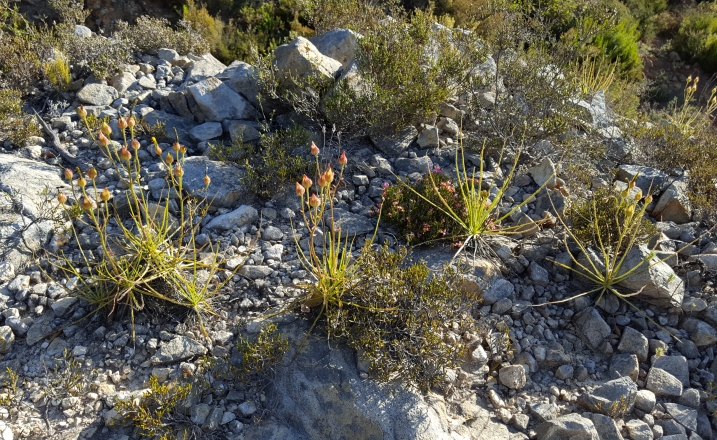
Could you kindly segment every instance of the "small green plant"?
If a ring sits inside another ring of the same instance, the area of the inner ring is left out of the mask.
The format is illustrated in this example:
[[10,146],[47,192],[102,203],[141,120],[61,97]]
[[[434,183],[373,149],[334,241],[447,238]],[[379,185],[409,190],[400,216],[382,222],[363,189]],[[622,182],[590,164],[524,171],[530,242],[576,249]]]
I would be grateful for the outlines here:
[[[439,384],[444,379],[446,370],[456,368],[461,364],[467,347],[459,336],[467,332],[478,333],[477,324],[471,316],[471,311],[478,298],[464,296],[458,285],[458,272],[448,266],[439,273],[432,273],[424,262],[407,262],[407,249],[401,246],[396,252],[385,246],[375,250],[367,241],[355,263],[356,269],[352,284],[346,285],[336,306],[324,309],[325,319],[331,336],[339,338],[355,349],[368,364],[370,373],[379,381],[401,381],[424,392]],[[458,341],[451,342],[446,336],[450,332],[455,334]]]
[[[450,177],[441,171],[440,167],[436,166],[432,170],[433,176],[424,175],[423,178],[413,184],[403,181],[395,185],[387,185],[384,191],[381,209],[384,217],[388,223],[397,227],[409,243],[417,241],[423,243],[441,239],[448,239],[462,235],[461,225],[432,205],[430,200],[445,200],[454,212],[465,214],[466,210],[459,191],[454,185]],[[406,190],[403,186],[410,186],[411,190]]]
[[666,118],[684,134],[689,135],[712,122],[712,114],[717,108],[717,87],[713,87],[709,96],[705,99],[706,103],[695,106],[695,95],[699,81],[699,77],[695,77],[689,76],[686,81],[686,85],[684,90],[683,101],[681,106],[675,101],[671,104],[669,110],[665,114]]
[[66,91],[71,81],[70,66],[64,56],[60,54],[54,59],[44,64],[45,74],[50,82],[57,91]]
[[680,54],[682,58],[691,62],[697,61],[704,70],[711,74],[717,71],[717,6],[712,2],[704,2],[686,12],[673,41],[674,48]]
[[[630,218],[635,213],[628,207],[633,205],[628,196],[630,190],[626,189],[621,192],[613,187],[605,187],[594,191],[590,198],[577,200],[569,209],[568,214],[572,223],[572,232],[579,241],[597,249],[601,247],[601,240],[610,251],[623,252],[632,244],[633,240],[626,240],[619,238],[628,222],[634,222],[634,229],[629,232],[634,238],[634,242],[646,242],[649,238],[657,233],[656,227],[648,220],[642,217]],[[639,200],[642,196],[641,191],[634,196]],[[616,249],[611,248],[618,243],[620,247]]]
[[190,22],[183,20],[178,23],[179,27],[176,29],[171,26],[169,21],[163,18],[157,18],[145,16],[141,16],[137,18],[136,24],[131,26],[123,22],[118,22],[117,30],[112,37],[126,43],[130,50],[142,52],[155,52],[162,47],[176,50],[179,54],[186,54],[193,53],[198,55],[208,53],[210,49],[210,45],[197,29]]
[[436,18],[429,12],[417,10],[407,16],[402,15],[390,20],[383,20],[380,25],[364,33],[356,52],[357,84],[352,84],[351,78],[341,82],[324,98],[323,105],[327,119],[342,131],[352,133],[382,133],[399,130],[417,121],[424,122],[430,120],[432,115],[438,111],[440,104],[461,92],[461,87],[476,64],[484,60],[486,55],[482,50],[475,34],[454,32],[450,29],[433,26]]
[[228,145],[221,143],[210,147],[211,155],[219,160],[230,161],[243,165],[245,172],[240,181],[241,184],[249,188],[256,194],[263,198],[270,198],[275,195],[278,190],[293,180],[295,176],[309,172],[310,164],[301,154],[295,154],[297,148],[306,144],[309,139],[309,133],[305,128],[294,124],[291,128],[278,130],[274,132],[261,134],[258,146],[244,142],[240,139],[233,141]]
[[[95,307],[94,313],[105,311],[110,317],[119,312],[129,312],[134,335],[134,312],[144,309],[146,299],[156,304],[188,310],[194,313],[204,334],[203,315],[215,313],[210,299],[231,279],[231,274],[220,282],[218,276],[220,262],[214,249],[209,247],[213,254],[211,261],[199,256],[203,248],[195,242],[195,235],[208,208],[206,201],[197,201],[185,193],[183,187],[183,163],[187,148],[177,142],[173,144],[174,155],[168,153],[164,157],[158,143],[153,139],[155,152],[168,169],[167,178],[168,187],[158,203],[151,202],[141,182],[139,152],[140,144],[134,137],[135,117],[120,118],[119,124],[125,143],[119,150],[111,149],[108,137],[112,130],[107,124],[102,125],[97,140],[104,155],[112,162],[119,174],[126,176],[128,187],[136,190],[124,192],[121,202],[115,201],[114,207],[125,205],[124,210],[111,209],[112,195],[107,188],[99,190],[96,182],[97,172],[93,167],[80,176],[72,185],[73,198],[79,201],[87,216],[82,222],[99,236],[101,259],[93,258],[91,250],[83,247],[74,223],[72,228],[79,251],[79,259],[90,272],[83,271],[73,259],[61,253],[53,265],[68,278],[76,277],[78,281],[73,293],[77,297],[87,301]],[[89,130],[86,110],[80,106],[78,112]],[[64,176],[71,182],[75,174],[67,168]],[[65,194],[60,194],[57,199],[64,206],[68,198]],[[175,217],[169,207],[174,202],[177,208]],[[203,181],[208,188],[211,179],[206,175]],[[126,138],[128,128],[131,142]]]
[[133,424],[140,432],[143,437],[150,437],[161,440],[170,440],[178,438],[185,438],[188,433],[182,426],[190,424],[188,418],[178,412],[176,407],[186,399],[192,390],[192,385],[188,383],[182,384],[160,384],[156,376],[152,375],[149,380],[149,389],[138,399],[116,399],[114,406],[115,410],[122,416],[125,421]]
[[[551,304],[569,301],[584,295],[597,294],[596,303],[600,303],[604,295],[611,293],[657,325],[652,319],[631,302],[630,298],[640,294],[644,287],[634,292],[626,292],[618,286],[632,276],[640,274],[666,259],[658,259],[654,250],[647,252],[638,263],[631,267],[625,266],[626,259],[632,249],[639,245],[647,230],[643,219],[646,208],[652,201],[652,197],[649,193],[641,204],[642,194],[639,189],[634,196],[629,193],[635,186],[636,175],[628,184],[627,188],[616,195],[605,197],[592,197],[580,211],[591,213],[587,223],[592,225],[592,232],[588,232],[586,224],[577,233],[573,228],[569,228],[562,215],[557,217],[566,231],[565,244],[573,264],[569,265],[550,259],[555,265],[572,272],[588,282],[590,286],[586,291],[562,300],[551,302]],[[572,240],[581,253],[580,257],[573,254],[568,243],[568,239]],[[613,218],[602,210],[615,214]],[[673,280],[669,278],[668,284]]]
[[214,377],[233,381],[242,385],[255,385],[267,380],[271,379],[274,369],[283,359],[289,348],[289,341],[278,330],[277,324],[270,322],[266,322],[261,325],[255,338],[239,338],[235,345],[241,361],[234,363],[230,357],[220,358],[207,358],[208,369]]
[[21,387],[22,383],[16,371],[9,367],[6,367],[6,373],[2,385],[2,393],[0,393],[0,406],[9,408],[18,406],[22,397]]
[[165,121],[158,120],[153,124],[148,123],[145,118],[140,118],[136,127],[138,133],[149,138],[162,139],[167,139],[166,125]]
[[22,107],[22,91],[14,89],[0,89],[0,140],[10,140],[13,144],[18,145],[25,139],[31,136],[37,136],[41,134],[39,128],[35,122],[33,117],[23,112]]
[[615,80],[615,74],[618,64],[615,62],[609,62],[603,57],[599,57],[584,61],[575,68],[578,72],[577,78],[579,82],[580,91],[583,96],[589,96],[601,90],[607,92]]

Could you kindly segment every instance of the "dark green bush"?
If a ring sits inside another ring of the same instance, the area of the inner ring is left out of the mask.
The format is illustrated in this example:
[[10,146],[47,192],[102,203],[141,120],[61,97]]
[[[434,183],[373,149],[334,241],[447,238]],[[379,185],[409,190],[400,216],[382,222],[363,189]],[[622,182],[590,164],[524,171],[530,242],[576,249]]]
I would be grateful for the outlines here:
[[630,17],[625,15],[615,27],[597,36],[593,43],[598,47],[603,49],[608,59],[615,61],[619,61],[621,70],[624,75],[633,79],[642,79],[642,61],[638,53],[640,34],[638,29],[639,23]]
[[0,142],[10,140],[13,144],[18,145],[23,140],[31,136],[39,136],[41,133],[33,117],[24,113],[22,109],[22,92],[15,89],[0,89]]
[[658,21],[657,15],[663,12],[667,9],[667,0],[621,0],[625,5],[631,14],[639,24],[638,29],[641,35],[642,41],[648,41],[654,37],[661,25]]
[[310,164],[297,149],[306,147],[309,142],[309,132],[299,125],[295,125],[288,129],[278,129],[277,131],[261,135],[259,145],[244,142],[240,139],[234,141],[227,145],[221,143],[211,147],[211,155],[220,160],[231,161],[244,166],[246,172],[240,183],[251,189],[254,193],[263,198],[270,198],[282,187],[308,171]]
[[676,51],[686,60],[699,62],[700,66],[709,73],[717,72],[717,5],[708,2],[702,4],[695,8],[691,9],[685,13],[678,32],[673,39],[673,43]]
[[[339,307],[324,308],[325,318],[331,335],[340,338],[356,350],[369,366],[369,372],[380,381],[399,380],[422,391],[426,391],[443,382],[446,370],[457,368],[462,362],[467,346],[461,337],[467,332],[478,334],[477,324],[471,316],[471,310],[477,299],[464,296],[458,287],[456,272],[448,269],[440,274],[432,273],[424,262],[406,264],[407,249],[402,248],[394,252],[385,246],[375,250],[367,240],[357,263],[360,272],[356,280],[342,295]],[[457,342],[451,342],[447,335],[450,331],[456,336]]]

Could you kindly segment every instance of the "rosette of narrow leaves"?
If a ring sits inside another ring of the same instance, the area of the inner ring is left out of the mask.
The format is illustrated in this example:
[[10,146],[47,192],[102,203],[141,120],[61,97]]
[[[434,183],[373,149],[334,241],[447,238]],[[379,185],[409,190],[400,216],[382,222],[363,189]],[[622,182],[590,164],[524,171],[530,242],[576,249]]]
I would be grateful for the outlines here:
[[[135,120],[132,116],[119,122],[124,142],[121,148],[114,148],[107,137],[111,134],[110,126],[103,124],[96,139],[102,152],[111,162],[120,175],[126,175],[125,212],[118,211],[107,188],[101,191],[97,187],[97,172],[92,168],[87,173],[87,178],[81,174],[72,187],[74,200],[80,200],[86,214],[84,223],[99,236],[99,249],[87,249],[81,242],[78,229],[72,226],[82,262],[89,272],[85,271],[62,252],[54,266],[65,276],[78,279],[73,294],[95,306],[93,313],[104,311],[111,317],[120,312],[129,312],[134,334],[134,313],[145,308],[147,298],[157,307],[180,312],[187,310],[195,313],[202,331],[206,335],[202,315],[215,314],[210,299],[232,276],[225,277],[223,282],[218,282],[219,262],[217,254],[212,249],[212,259],[200,258],[202,247],[197,245],[195,237],[208,207],[205,201],[197,202],[183,191],[183,164],[187,148],[178,143],[174,144],[174,154],[162,158],[160,147],[153,138],[154,148],[167,170],[166,177],[169,189],[162,194],[158,203],[151,202],[141,180],[139,154],[140,144],[134,137]],[[87,124],[85,110],[80,107],[78,113]],[[176,219],[169,208],[174,202],[177,208]],[[68,169],[64,176],[71,180],[74,174]],[[57,198],[61,203],[67,200],[66,196]],[[98,260],[92,251],[100,253]]]
[[[446,197],[441,189],[441,185],[432,172],[427,174],[432,190],[429,195],[422,194],[401,179],[402,187],[410,191],[458,225],[460,233],[450,238],[461,242],[456,257],[469,246],[478,251],[485,248],[482,244],[483,238],[490,235],[512,235],[521,233],[526,225],[504,225],[503,222],[529,201],[549,183],[549,179],[529,197],[503,214],[500,213],[500,203],[511,182],[517,168],[520,152],[516,153],[509,172],[504,177],[501,185],[497,185],[495,177],[489,179],[484,169],[486,145],[484,141],[480,154],[480,167],[469,171],[465,161],[464,149],[461,142],[455,154],[456,178],[455,189],[458,201]],[[497,163],[501,164],[506,148],[505,144],[501,150]],[[489,186],[491,190],[485,190],[483,186]]]
[[306,175],[296,186],[297,195],[301,198],[301,213],[309,235],[307,252],[297,242],[297,248],[300,260],[304,266],[315,278],[316,283],[308,287],[309,293],[302,303],[302,310],[321,305],[323,311],[328,307],[342,307],[341,295],[354,276],[355,271],[351,254],[353,238],[342,233],[341,229],[336,227],[333,202],[334,195],[342,177],[346,162],[340,165],[338,177],[334,184],[335,176],[330,164],[322,171],[318,156],[319,148],[312,142],[311,153],[315,158],[317,185]]
[[[630,250],[646,238],[646,232],[653,230],[644,216],[647,207],[653,199],[649,193],[643,200],[641,190],[630,193],[635,186],[636,175],[628,184],[627,188],[621,191],[612,189],[608,195],[601,194],[584,201],[580,212],[587,213],[589,220],[587,224],[582,224],[585,220],[585,214],[579,218],[580,228],[570,227],[562,216],[558,217],[566,232],[565,244],[573,265],[568,265],[555,260],[549,260],[558,266],[573,272],[587,281],[592,287],[577,295],[553,303],[569,301],[578,297],[597,293],[597,303],[601,301],[604,295],[609,293],[624,301],[637,311],[641,312],[628,298],[639,294],[643,289],[633,292],[627,292],[618,285],[631,278],[666,260],[657,258],[654,248],[642,258],[639,264],[634,264],[630,267],[626,266],[626,260]],[[568,239],[572,240],[585,258],[580,258],[570,251]],[[612,213],[605,216],[605,211]]]

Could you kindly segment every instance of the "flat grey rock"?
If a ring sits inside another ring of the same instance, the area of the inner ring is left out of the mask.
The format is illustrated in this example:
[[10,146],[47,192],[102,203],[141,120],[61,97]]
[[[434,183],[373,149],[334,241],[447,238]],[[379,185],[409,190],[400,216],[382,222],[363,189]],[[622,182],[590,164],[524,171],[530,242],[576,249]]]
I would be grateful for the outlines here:
[[119,96],[119,92],[113,87],[108,85],[98,84],[89,84],[85,86],[77,92],[77,97],[82,103],[97,106],[111,105]]
[[150,360],[153,365],[174,363],[182,361],[205,354],[207,350],[202,344],[186,336],[178,336],[167,342],[163,342],[156,353]]
[[674,376],[664,370],[653,366],[648,373],[645,386],[649,390],[655,393],[656,396],[669,396],[678,397],[682,394],[683,388],[682,383]]
[[663,404],[668,413],[679,423],[687,429],[691,431],[697,431],[697,417],[698,413],[695,409],[682,405],[668,402]]
[[256,209],[247,205],[243,205],[238,208],[228,213],[213,218],[204,228],[211,230],[225,231],[248,224],[258,219],[258,213]]
[[575,322],[577,327],[581,332],[586,341],[591,348],[597,349],[608,336],[612,333],[610,327],[601,316],[597,309],[590,307],[575,317]]
[[578,414],[569,414],[541,423],[537,429],[537,438],[544,440],[563,440],[567,439],[576,440],[600,440],[600,436],[593,423],[590,419],[585,418]]
[[[184,189],[198,199],[205,199],[213,206],[219,208],[236,208],[240,201],[250,202],[252,197],[248,190],[239,183],[239,179],[244,175],[244,171],[239,167],[219,161],[214,161],[204,156],[193,156],[185,159],[183,183]],[[204,179],[205,174],[209,176],[211,180],[209,187],[205,186]]]
[[412,124],[397,132],[380,136],[370,136],[370,140],[376,148],[387,155],[397,157],[406,150],[418,135],[417,129]]
[[371,233],[375,230],[375,226],[372,220],[362,215],[352,213],[352,212],[336,208],[338,209],[334,209],[334,230],[341,230],[342,239],[348,237],[349,241],[353,238],[360,235]]

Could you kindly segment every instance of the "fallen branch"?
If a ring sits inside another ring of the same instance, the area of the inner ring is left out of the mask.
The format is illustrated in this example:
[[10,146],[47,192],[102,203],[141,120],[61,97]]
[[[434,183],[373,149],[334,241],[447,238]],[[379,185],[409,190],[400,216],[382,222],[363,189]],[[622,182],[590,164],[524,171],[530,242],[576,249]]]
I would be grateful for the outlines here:
[[83,171],[88,170],[92,166],[68,152],[62,145],[56,132],[43,120],[39,114],[35,111],[36,118],[44,130],[50,137],[50,144],[59,154],[65,161],[76,167],[78,167]]

